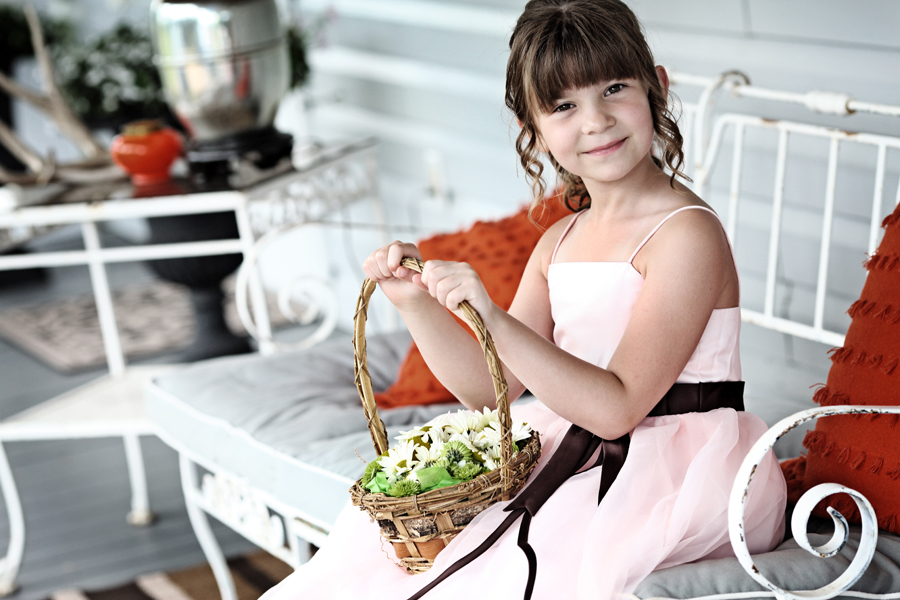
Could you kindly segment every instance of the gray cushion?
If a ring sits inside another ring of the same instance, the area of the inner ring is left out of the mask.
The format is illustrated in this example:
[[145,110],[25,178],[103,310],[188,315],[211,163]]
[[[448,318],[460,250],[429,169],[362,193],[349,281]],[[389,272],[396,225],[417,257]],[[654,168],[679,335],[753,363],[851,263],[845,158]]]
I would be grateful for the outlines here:
[[[745,600],[760,598],[773,598],[774,594],[764,588],[748,576],[736,558],[724,558],[693,563],[656,571],[639,584],[634,593],[638,599],[683,599],[704,598],[704,600],[739,598]],[[851,527],[850,541],[837,556],[825,559],[812,555],[798,546],[792,538],[771,552],[754,557],[754,562],[764,576],[780,588],[793,591],[817,589],[834,581],[847,569],[859,543],[860,531],[859,527]],[[871,564],[860,580],[851,588],[851,592],[878,594],[900,593],[900,537],[880,531],[875,555]],[[815,546],[828,542],[831,530],[831,520],[810,519],[810,530],[810,541]],[[842,595],[837,598],[850,598],[855,596]]]
[[[205,466],[218,466],[290,506],[302,508],[310,522],[328,529],[349,497],[348,488],[362,474],[366,461],[376,458],[354,381],[351,336],[346,332],[311,349],[268,356],[252,355],[233,356],[199,362],[158,377],[146,390],[147,410],[165,441]],[[375,390],[385,389],[393,380],[411,341],[407,332],[369,336],[368,363]],[[397,408],[380,412],[391,441],[401,430],[462,406],[457,403]]]

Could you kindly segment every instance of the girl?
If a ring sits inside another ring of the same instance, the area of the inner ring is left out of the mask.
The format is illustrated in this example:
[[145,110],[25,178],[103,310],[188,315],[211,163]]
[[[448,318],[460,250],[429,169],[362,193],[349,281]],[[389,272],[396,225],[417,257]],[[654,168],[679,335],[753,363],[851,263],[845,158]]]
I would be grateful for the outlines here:
[[[483,598],[606,598],[631,591],[650,571],[697,560],[732,555],[726,525],[728,493],[743,457],[766,428],[759,418],[741,411],[739,282],[728,241],[713,210],[676,180],[682,163],[681,135],[667,107],[668,77],[654,62],[635,15],[619,0],[531,0],[518,21],[511,38],[505,100],[522,127],[515,144],[539,205],[544,191],[542,154],[565,183],[570,197],[582,196],[577,211],[548,229],[533,252],[509,312],[499,309],[486,293],[477,273],[463,263],[428,261],[421,276],[399,266],[403,256],[420,256],[414,245],[396,242],[373,253],[363,264],[366,273],[396,305],[433,373],[470,409],[494,408],[493,389],[479,345],[446,313],[465,299],[479,312],[493,337],[513,399],[528,388],[540,401],[513,408],[513,416],[541,432],[544,453],[528,485],[512,503],[498,503],[478,516],[440,555],[428,573],[410,577],[386,561],[375,525],[355,507],[344,510],[327,544],[310,563],[280,585],[266,598],[409,598],[452,598],[474,593]],[[775,459],[761,466],[749,499],[745,530],[752,553],[768,551],[782,539],[785,485]],[[492,535],[497,541],[466,565],[455,564]],[[602,438],[601,468],[566,456],[587,457]],[[543,504],[524,506],[549,486],[553,492]],[[527,559],[518,546],[524,536],[533,555]],[[519,518],[519,532],[504,530]]]

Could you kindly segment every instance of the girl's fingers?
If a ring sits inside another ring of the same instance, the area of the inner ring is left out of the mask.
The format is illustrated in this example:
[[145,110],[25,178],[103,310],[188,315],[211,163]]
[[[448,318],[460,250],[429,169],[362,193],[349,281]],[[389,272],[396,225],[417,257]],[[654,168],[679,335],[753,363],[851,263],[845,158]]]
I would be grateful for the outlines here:
[[428,291],[439,303],[452,310],[456,310],[459,304],[464,300],[472,301],[483,288],[477,274],[467,264],[441,261],[430,261],[426,264],[422,279],[426,286]]
[[418,287],[424,291],[428,291],[427,287],[422,281],[422,275],[417,272],[412,272],[412,276],[411,281]]
[[393,278],[403,279],[407,281],[413,281],[412,275],[413,271],[399,265],[404,257],[410,256],[422,259],[416,245],[395,241],[390,244],[376,250],[364,261],[363,266],[364,273],[369,279],[378,282]]
[[413,271],[401,266],[400,264],[403,258],[412,257],[421,259],[421,255],[417,247],[413,244],[396,241],[388,246],[387,267],[393,276],[410,281]]
[[368,278],[374,281],[380,281],[392,276],[387,266],[387,248],[380,248],[371,254],[364,262],[363,268],[365,273]]

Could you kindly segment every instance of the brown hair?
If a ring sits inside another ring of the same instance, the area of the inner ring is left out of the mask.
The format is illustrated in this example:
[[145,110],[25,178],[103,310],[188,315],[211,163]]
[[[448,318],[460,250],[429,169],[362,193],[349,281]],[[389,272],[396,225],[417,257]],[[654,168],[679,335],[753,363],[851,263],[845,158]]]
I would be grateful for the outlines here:
[[[662,154],[662,160],[654,156],[654,161],[661,167],[665,164],[671,171],[670,185],[674,186],[675,175],[687,178],[681,170],[684,160],[683,141],[674,116],[668,108],[666,92],[659,81],[652,54],[645,39],[639,22],[631,10],[620,0],[530,0],[518,20],[511,37],[506,80],[506,104],[522,125],[516,140],[516,149],[534,194],[532,210],[541,202],[546,189],[542,176],[545,167],[538,158],[535,116],[538,111],[551,111],[555,102],[567,89],[587,87],[598,82],[626,78],[638,78],[647,87],[657,146]],[[581,178],[567,171],[549,154],[550,162],[565,185],[564,201],[571,210],[577,211],[590,206],[590,197]]]

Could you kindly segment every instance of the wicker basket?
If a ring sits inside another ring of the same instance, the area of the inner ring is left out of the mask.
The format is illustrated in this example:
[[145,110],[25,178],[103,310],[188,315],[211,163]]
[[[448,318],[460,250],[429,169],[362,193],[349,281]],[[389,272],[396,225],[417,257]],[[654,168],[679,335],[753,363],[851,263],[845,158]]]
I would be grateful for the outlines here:
[[[534,431],[523,449],[515,453],[510,431],[512,424],[507,393],[507,386],[493,342],[479,315],[467,302],[459,305],[474,328],[493,378],[502,435],[501,454],[501,467],[469,481],[407,497],[391,497],[381,493],[371,493],[357,481],[350,490],[352,501],[379,523],[383,537],[392,543],[397,557],[409,573],[420,573],[428,570],[439,552],[478,514],[493,503],[511,498],[520,490],[535,465],[540,454],[539,434]],[[356,308],[354,336],[356,386],[360,395],[376,453],[380,455],[389,449],[385,427],[378,414],[366,359],[365,324],[369,300],[377,284],[366,278]],[[417,259],[404,258],[402,265],[421,273],[424,264]]]

